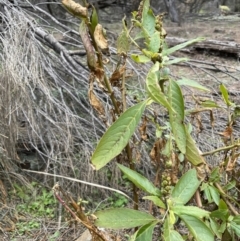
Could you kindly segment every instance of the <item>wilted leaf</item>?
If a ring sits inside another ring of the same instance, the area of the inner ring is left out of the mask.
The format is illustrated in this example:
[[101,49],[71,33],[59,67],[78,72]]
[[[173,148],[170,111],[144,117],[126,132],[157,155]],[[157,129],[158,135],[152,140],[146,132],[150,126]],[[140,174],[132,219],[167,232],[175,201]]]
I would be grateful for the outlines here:
[[123,66],[121,66],[116,69],[115,70],[111,76],[110,79],[109,79],[113,87],[114,86],[120,86],[120,82],[121,84],[120,79],[122,78],[125,71],[126,69],[124,64]]
[[97,111],[99,115],[104,116],[105,116],[105,110],[102,103],[94,93],[93,88],[93,84],[91,81],[88,93],[88,95],[90,103],[95,110]]
[[141,102],[125,111],[112,125],[106,132],[100,140],[96,149],[92,157],[92,163],[97,170],[103,167],[115,157],[120,154],[127,144],[141,118],[142,114],[145,109],[148,100]]
[[132,54],[131,57],[136,63],[146,63],[151,61],[151,58],[147,57],[148,56],[142,55]]
[[114,209],[108,209],[96,212],[94,214],[97,218],[96,222],[95,220],[95,225],[99,227],[114,229],[132,228],[144,225],[157,221],[153,216],[147,213],[138,211],[136,210],[125,208],[118,208]]
[[129,52],[130,43],[128,35],[128,31],[126,26],[125,23],[125,16],[123,20],[123,22],[122,20],[124,29],[123,30],[119,36],[117,40],[117,52],[118,54],[122,54],[127,55],[128,50]]
[[137,187],[144,191],[153,195],[160,196],[161,194],[159,189],[151,182],[145,177],[135,171],[128,168],[120,164],[117,164],[117,165],[120,169],[130,181],[134,183]]
[[97,44],[100,48],[101,50],[108,51],[108,44],[106,39],[104,35],[104,31],[102,26],[101,24],[97,24],[95,28],[94,34],[94,38]]
[[73,15],[76,17],[83,18],[87,18],[87,8],[82,6],[78,3],[77,3],[72,0],[62,0],[62,3],[65,8]]

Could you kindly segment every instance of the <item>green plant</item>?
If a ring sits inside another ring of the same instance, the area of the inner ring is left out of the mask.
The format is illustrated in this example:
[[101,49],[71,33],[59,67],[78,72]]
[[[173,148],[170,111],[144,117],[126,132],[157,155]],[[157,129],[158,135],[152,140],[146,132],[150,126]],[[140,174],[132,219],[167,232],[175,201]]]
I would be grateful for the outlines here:
[[36,221],[32,220],[34,221],[18,222],[16,225],[17,231],[19,235],[25,235],[25,234],[33,232],[35,230],[39,229],[40,227],[40,223],[37,221]]
[[[239,156],[235,149],[240,146],[238,142],[226,143],[225,147],[215,150],[210,153],[201,153],[198,148],[191,134],[192,127],[186,116],[208,111],[212,120],[212,108],[220,108],[216,103],[209,101],[202,103],[200,107],[193,110],[186,109],[182,93],[181,86],[186,85],[208,92],[207,88],[192,80],[181,78],[174,80],[171,75],[170,66],[186,60],[186,58],[169,58],[173,53],[193,43],[204,40],[203,38],[198,38],[171,48],[167,47],[165,40],[166,33],[162,26],[162,15],[155,16],[151,10],[149,0],[142,1],[137,12],[133,13],[132,25],[128,29],[123,20],[123,30],[117,41],[117,51],[121,60],[112,74],[108,76],[104,70],[102,52],[109,49],[101,26],[98,22],[97,14],[93,6],[91,17],[88,16],[88,9],[70,0],[63,0],[63,5],[75,16],[81,19],[80,30],[80,35],[87,53],[88,65],[91,73],[89,80],[89,95],[90,103],[100,116],[105,115],[103,105],[93,92],[93,83],[97,79],[100,87],[108,93],[112,102],[113,113],[116,119],[101,138],[92,156],[92,164],[97,171],[114,159],[119,160],[122,155],[127,161],[126,165],[116,164],[133,185],[133,197],[134,205],[133,209],[125,208],[114,208],[98,211],[94,214],[97,218],[94,224],[99,227],[118,229],[139,227],[129,240],[145,241],[152,240],[152,235],[155,227],[160,224],[161,238],[167,241],[184,240],[183,235],[178,230],[176,225],[180,222],[184,224],[189,233],[187,239],[193,239],[199,241],[213,241],[215,237],[222,238],[228,236],[234,238],[240,235],[240,217],[235,206],[239,206],[235,198],[230,196],[228,192],[235,184],[225,188],[218,177],[222,177],[227,169],[211,169],[205,161],[204,156],[221,151],[231,151],[231,159],[226,155],[225,165],[229,166]],[[153,63],[146,76],[146,87],[148,98],[142,100],[135,105],[127,109],[126,104],[125,71],[125,64],[128,53],[132,45],[139,49],[140,53],[131,55],[132,60],[139,64]],[[139,147],[130,139],[142,120],[139,132],[143,139],[147,136],[146,123],[150,120],[156,127],[156,137],[150,155],[156,167],[155,183],[136,171],[135,157],[131,149]],[[149,213],[138,211],[139,190],[147,194],[142,198],[152,202],[160,212],[155,216]],[[164,122],[164,126],[160,126],[157,118],[153,118],[146,110],[150,109],[151,105],[161,105],[169,115],[169,121]],[[229,100],[227,90],[224,85],[220,85],[220,90],[227,107],[229,118],[228,129],[232,127],[233,118],[232,111],[236,114],[237,107]],[[82,211],[77,215],[91,231],[98,233],[100,239],[105,240],[104,235],[95,230]],[[122,94],[122,100],[118,100],[113,89],[114,85]],[[137,39],[143,39],[146,48],[141,48],[137,43]],[[207,205],[213,202],[216,206],[214,210],[207,210]],[[192,168],[186,172],[183,167],[187,162]],[[226,131],[225,136],[230,137],[231,133]],[[133,29],[138,29],[134,36]],[[193,195],[195,202],[192,201]]]
[[15,190],[14,194],[18,197],[21,198],[22,202],[21,203],[17,205],[17,210],[21,212],[28,213],[34,216],[35,217],[42,217],[44,216],[52,218],[54,217],[55,209],[56,205],[56,201],[52,192],[47,191],[46,188],[42,187],[36,183],[34,182],[30,183],[31,187],[23,186],[19,186],[19,185],[15,183],[14,186]]

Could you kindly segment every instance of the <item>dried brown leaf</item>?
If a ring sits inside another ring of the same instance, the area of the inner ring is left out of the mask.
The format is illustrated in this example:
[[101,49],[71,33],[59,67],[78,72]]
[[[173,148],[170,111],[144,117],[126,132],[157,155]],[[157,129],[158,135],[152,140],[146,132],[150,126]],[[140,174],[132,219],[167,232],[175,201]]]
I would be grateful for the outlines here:
[[118,86],[120,85],[119,81],[122,77],[125,71],[125,66],[125,65],[118,68],[115,70],[110,78],[110,81],[113,86]]
[[220,135],[226,138],[230,138],[232,134],[233,130],[231,126],[227,126],[229,127],[225,127],[227,128],[223,131],[225,132],[217,133]]
[[82,6],[78,3],[77,3],[72,0],[62,0],[62,3],[65,8],[73,15],[77,17],[83,18],[87,18],[87,14],[88,14],[87,8]]
[[96,42],[100,49],[104,51],[108,51],[108,44],[106,39],[104,35],[103,28],[101,24],[97,24],[97,25],[94,32],[94,38]]
[[96,95],[94,93],[93,88],[93,84],[94,83],[90,82],[90,87],[88,93],[90,103],[95,110],[102,116],[105,116],[105,111],[103,105]]

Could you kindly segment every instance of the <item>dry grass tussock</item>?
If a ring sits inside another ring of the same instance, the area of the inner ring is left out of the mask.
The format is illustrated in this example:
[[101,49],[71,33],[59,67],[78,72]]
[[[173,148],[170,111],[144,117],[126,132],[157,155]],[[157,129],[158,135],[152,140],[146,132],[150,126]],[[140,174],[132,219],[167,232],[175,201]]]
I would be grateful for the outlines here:
[[[36,34],[36,29],[48,35],[34,20],[29,14],[21,10],[7,6],[2,17],[5,27],[0,36],[1,46],[0,93],[1,97],[0,102],[1,109],[0,114],[1,126],[0,137],[2,173],[19,173],[18,167],[27,165],[28,169],[40,170],[44,169],[48,172],[69,176],[92,182],[96,177],[89,164],[89,157],[95,146],[97,141],[104,131],[105,127],[89,105],[87,97],[88,79],[88,72],[84,69],[72,58],[73,64],[68,62],[63,52],[59,54],[49,48],[48,43],[43,41],[40,36]],[[22,163],[33,157],[37,157],[35,163]],[[107,182],[102,174],[100,182]],[[48,178],[44,177],[45,185]],[[80,193],[87,188],[81,188]]]
[[[1,109],[0,114],[1,126],[0,124],[1,170],[5,176],[15,176],[19,179],[19,174],[28,175],[32,178],[37,177],[44,184],[50,187],[57,181],[75,194],[85,196],[94,189],[87,185],[81,185],[61,179],[41,175],[37,176],[21,171],[22,168],[33,170],[45,171],[49,173],[71,177],[90,182],[117,187],[119,183],[120,175],[114,164],[110,164],[104,171],[94,172],[89,162],[91,154],[106,128],[106,124],[100,119],[89,103],[88,96],[88,77],[89,73],[86,67],[85,57],[74,55],[72,49],[83,49],[78,32],[73,29],[78,25],[69,14],[66,18],[72,25],[63,24],[42,8],[32,5],[26,0],[27,8],[17,8],[7,1],[4,1],[4,9],[1,13],[3,30],[0,35],[1,52],[0,59],[0,93],[1,97],[0,102]],[[143,79],[145,75],[135,68],[136,78],[133,83],[126,85],[132,96],[144,95]],[[95,93],[104,104],[106,113],[110,113],[111,108],[109,96],[95,86]],[[147,156],[142,161],[150,162],[143,142],[142,156]],[[112,59],[108,72],[117,65],[117,60]],[[112,123],[111,115],[107,114],[105,118],[107,123]],[[128,97],[127,106],[133,105],[133,101]],[[120,97],[121,93],[116,89],[116,95]],[[130,62],[128,68],[135,69]],[[145,165],[143,169],[149,169],[150,165]],[[111,51],[116,53],[116,49],[112,48]],[[97,189],[98,195],[101,189]]]

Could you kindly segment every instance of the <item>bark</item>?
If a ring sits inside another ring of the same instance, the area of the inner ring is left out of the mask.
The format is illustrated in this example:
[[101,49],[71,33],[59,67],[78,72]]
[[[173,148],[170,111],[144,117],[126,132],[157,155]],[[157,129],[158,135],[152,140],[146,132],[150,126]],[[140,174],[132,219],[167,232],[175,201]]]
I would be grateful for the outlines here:
[[167,10],[168,10],[169,16],[172,22],[174,22],[178,23],[179,26],[180,24],[180,19],[179,12],[176,5],[176,0],[164,0]]
[[[202,42],[196,43],[195,44],[188,47],[192,51],[194,51],[198,49],[201,49],[210,51],[226,53],[235,55],[238,57],[240,57],[240,44],[233,41],[228,41],[210,40],[210,39]],[[167,36],[166,41],[169,47],[175,46],[177,45],[185,42],[189,40],[188,39],[172,37],[168,37]]]

